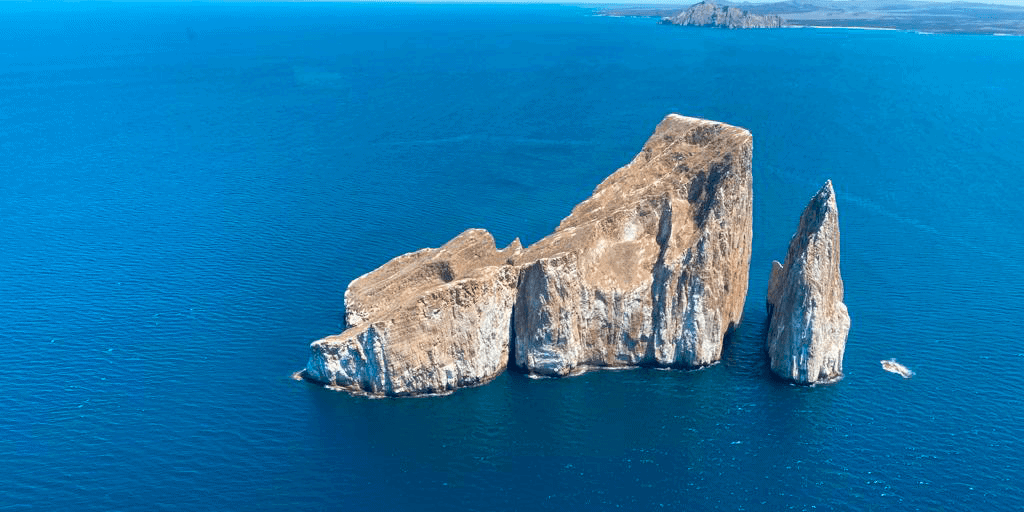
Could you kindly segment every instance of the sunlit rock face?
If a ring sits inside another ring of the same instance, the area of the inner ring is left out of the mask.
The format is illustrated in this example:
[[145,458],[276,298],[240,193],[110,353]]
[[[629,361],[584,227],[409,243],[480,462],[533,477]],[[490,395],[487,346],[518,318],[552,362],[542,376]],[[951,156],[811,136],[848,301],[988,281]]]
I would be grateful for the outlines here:
[[808,384],[834,381],[842,377],[842,364],[850,322],[847,308],[843,301],[844,287],[840,272],[840,239],[837,206],[831,180],[811,200],[801,216],[798,228],[790,243],[785,263],[773,262],[767,297],[769,316],[769,329],[766,344],[772,371],[781,377],[799,383]]
[[502,251],[496,250],[492,236],[484,230],[474,229],[465,232],[438,249],[426,249],[401,256],[352,282],[345,294],[348,329],[342,333],[313,342],[304,376],[312,380],[356,393],[381,396],[397,396],[447,393],[459,388],[485,383],[503,371],[507,365],[511,331],[511,313],[515,298],[519,270],[507,261],[521,250],[517,241]]
[[548,236],[524,251],[515,310],[515,364],[524,370],[545,375],[567,375],[587,368],[644,365],[692,368],[708,365],[720,360],[724,334],[740,320],[748,282],[752,223],[751,135],[746,130],[713,122],[673,115],[666,118],[633,161],[609,177]]
[[386,396],[433,394],[487,382],[511,364],[528,373],[561,377],[591,368],[645,365],[690,368],[712,364],[720,359],[725,332],[739,323],[746,294],[750,259],[752,221],[751,134],[742,128],[672,114],[665,118],[633,161],[611,175],[549,235],[524,250],[517,241],[500,251],[486,230],[468,230],[440,248],[408,253],[353,281],[345,295],[347,331],[312,343],[305,378],[354,392]]

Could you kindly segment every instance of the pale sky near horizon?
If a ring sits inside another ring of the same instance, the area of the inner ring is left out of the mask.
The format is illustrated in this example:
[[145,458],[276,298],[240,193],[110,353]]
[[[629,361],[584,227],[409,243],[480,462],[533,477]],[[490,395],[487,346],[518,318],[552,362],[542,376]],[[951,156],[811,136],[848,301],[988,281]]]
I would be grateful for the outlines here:
[[[519,3],[565,5],[636,5],[640,6],[651,5],[667,5],[688,6],[699,2],[702,0],[598,0],[594,1],[580,0],[568,0],[564,1],[550,0],[203,0],[207,1],[230,1],[234,2],[255,1],[261,1],[336,2],[400,3],[501,3],[512,4]],[[1024,6],[1024,0],[897,0],[902,1],[937,3],[959,3],[992,4],[1015,6]],[[788,0],[707,0],[724,5],[744,3],[758,4],[775,3]],[[116,1],[168,1],[166,0],[112,0]],[[191,0],[168,0],[172,1],[193,1]],[[847,0],[831,0],[838,2],[843,2]]]
[[[588,1],[584,0],[568,1],[538,0],[402,0],[297,0],[301,1],[345,1],[368,2],[409,3],[520,3],[543,4],[578,5],[671,5],[686,6],[701,2],[701,0],[626,0],[620,1],[608,0]],[[898,0],[902,1],[938,3],[960,3],[993,4],[1024,7],[1024,0]],[[775,3],[788,0],[708,0],[713,2],[726,5],[744,3],[758,4]],[[832,0],[840,3],[847,0]]]

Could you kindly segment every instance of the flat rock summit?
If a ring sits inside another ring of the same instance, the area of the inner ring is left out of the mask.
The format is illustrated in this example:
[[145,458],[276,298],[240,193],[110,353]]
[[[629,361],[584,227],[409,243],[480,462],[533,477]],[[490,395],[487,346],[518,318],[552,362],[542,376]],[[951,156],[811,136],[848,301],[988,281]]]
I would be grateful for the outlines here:
[[[716,363],[721,358],[724,336],[740,322],[748,287],[752,234],[752,136],[747,130],[721,123],[671,114],[663,119],[635,159],[606,178],[552,233],[527,248],[517,240],[500,250],[487,230],[469,229],[442,246],[401,255],[351,282],[345,294],[346,331],[314,342],[302,378],[338,389],[374,397],[442,394],[488,382],[509,367],[538,376],[568,376],[596,368],[646,367],[697,368]],[[830,181],[805,209],[784,265],[775,261],[767,298],[770,327],[766,348],[774,373],[802,384],[836,380],[841,374],[848,321],[839,271],[838,213]]]
[[339,389],[376,396],[439,394],[489,381],[511,365],[527,373],[561,377],[597,367],[647,366],[697,368],[720,360],[724,335],[739,323],[747,291],[752,237],[752,135],[746,130],[721,123],[671,114],[664,119],[633,161],[612,174],[549,235],[525,249],[518,241],[499,250],[488,231],[469,229],[441,247],[404,254],[352,282],[345,293],[346,331],[314,342],[302,377]]

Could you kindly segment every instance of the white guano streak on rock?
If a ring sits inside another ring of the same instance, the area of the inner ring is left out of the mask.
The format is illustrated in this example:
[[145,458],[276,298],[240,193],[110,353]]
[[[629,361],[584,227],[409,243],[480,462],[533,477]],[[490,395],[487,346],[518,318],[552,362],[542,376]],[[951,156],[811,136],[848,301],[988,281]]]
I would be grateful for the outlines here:
[[812,199],[802,214],[797,231],[791,240],[785,264],[773,262],[767,297],[767,303],[770,319],[766,343],[772,371],[781,377],[802,384],[831,382],[841,378],[843,360],[850,321],[846,305],[842,302],[844,293],[840,269],[840,241],[837,209],[833,187],[830,180]]
[[440,393],[489,381],[509,364],[510,345],[513,364],[529,373],[552,376],[569,375],[588,369],[646,365],[691,368],[712,364],[720,358],[724,333],[739,323],[747,288],[752,224],[751,135],[746,130],[719,123],[671,114],[665,118],[634,160],[605,179],[590,198],[579,204],[554,232],[525,250],[517,241],[500,252],[486,230],[468,230],[441,247],[405,254],[353,281],[344,295],[349,331],[313,343],[305,378],[363,394],[396,396]]
[[[666,118],[635,160],[605,180],[590,199],[578,206],[555,233],[525,251],[525,258],[552,245],[567,245],[578,248],[580,259],[595,260],[594,254],[615,254],[614,248],[633,238],[633,226],[645,226],[639,244],[632,245],[618,259],[601,257],[576,273],[566,273],[553,266],[542,266],[534,271],[558,273],[576,283],[562,287],[578,290],[536,306],[581,313],[576,329],[562,327],[562,331],[575,333],[573,337],[552,338],[533,335],[539,331],[523,321],[534,316],[572,320],[573,316],[516,311],[516,364],[529,372],[571,374],[582,368],[646,365],[690,368],[712,364],[720,359],[722,340],[727,330],[740,320],[749,262],[752,198],[751,190],[749,133],[726,125],[673,115]],[[520,299],[538,293],[531,278],[520,280]],[[557,359],[560,365],[538,367],[528,354],[542,350],[545,362]]]

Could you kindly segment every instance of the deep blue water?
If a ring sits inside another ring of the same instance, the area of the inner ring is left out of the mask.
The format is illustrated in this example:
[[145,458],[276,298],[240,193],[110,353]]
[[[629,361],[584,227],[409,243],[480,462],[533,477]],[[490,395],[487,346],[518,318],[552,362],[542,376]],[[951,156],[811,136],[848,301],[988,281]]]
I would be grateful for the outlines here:
[[[0,10],[0,510],[134,510],[655,509],[1012,509],[1024,502],[1024,313],[1024,202],[1024,38],[843,30],[722,31],[658,26],[650,19],[605,18],[576,7],[484,5],[224,4],[3,4]],[[332,392],[289,378],[305,364],[308,342],[342,330],[343,291],[350,280],[403,252],[438,245],[470,226],[488,228],[502,246],[518,235],[530,244],[549,232],[604,177],[629,160],[668,112],[719,120],[749,128],[755,136],[755,232],[749,295],[743,325],[728,342],[723,363],[701,371],[623,370],[545,381],[507,373],[488,385],[437,398],[369,400]],[[841,383],[799,388],[770,378],[762,354],[764,296],[771,259],[782,258],[803,206],[827,177],[836,185],[841,217],[843,272],[852,324]],[[880,370],[879,359],[895,357],[918,373],[908,381]]]

